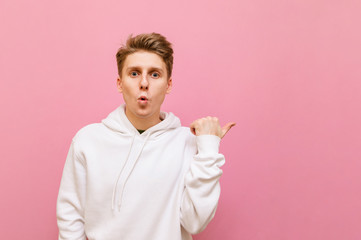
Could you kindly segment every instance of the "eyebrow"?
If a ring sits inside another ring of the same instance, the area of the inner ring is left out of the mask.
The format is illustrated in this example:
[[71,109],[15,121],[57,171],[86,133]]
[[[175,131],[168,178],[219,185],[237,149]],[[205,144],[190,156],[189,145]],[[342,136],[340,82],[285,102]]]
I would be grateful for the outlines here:
[[[162,73],[163,73],[163,70],[160,68],[154,67],[150,67],[149,70],[152,71],[158,71]],[[139,66],[131,66],[126,68],[127,72],[129,70],[135,69],[138,70],[142,68]]]

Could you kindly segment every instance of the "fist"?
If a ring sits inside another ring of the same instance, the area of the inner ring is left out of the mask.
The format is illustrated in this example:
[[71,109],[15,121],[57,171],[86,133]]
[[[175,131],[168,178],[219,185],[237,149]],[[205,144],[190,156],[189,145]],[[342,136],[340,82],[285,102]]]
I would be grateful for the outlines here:
[[235,124],[234,122],[230,122],[228,123],[223,127],[221,127],[218,118],[214,117],[205,117],[207,118],[202,118],[195,121],[190,125],[190,129],[193,134],[197,136],[202,135],[215,135],[221,138],[223,138],[226,134]]

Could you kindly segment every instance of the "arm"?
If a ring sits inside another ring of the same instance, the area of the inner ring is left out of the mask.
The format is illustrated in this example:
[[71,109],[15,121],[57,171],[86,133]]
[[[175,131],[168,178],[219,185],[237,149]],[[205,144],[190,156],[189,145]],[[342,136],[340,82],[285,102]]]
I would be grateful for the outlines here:
[[64,168],[57,201],[57,220],[59,231],[59,240],[71,239],[74,240],[85,240],[86,236],[84,230],[84,215],[83,211],[86,191],[86,167],[83,159],[79,157],[76,151],[76,142],[73,140],[67,156]]
[[185,187],[183,193],[181,205],[181,224],[190,234],[196,234],[204,230],[207,225],[213,218],[216,210],[220,193],[220,188],[219,179],[222,174],[220,167],[224,164],[225,160],[223,155],[218,153],[220,138],[213,135],[203,135],[201,136],[197,136],[196,140],[197,142],[198,152],[194,157],[189,170],[185,177]]
[[208,117],[197,120],[191,124],[191,130],[196,136],[198,152],[194,157],[189,170],[185,177],[185,187],[183,193],[181,205],[181,211],[180,215],[182,225],[189,233],[194,234],[198,233],[204,230],[208,223],[211,221],[215,214],[220,194],[220,188],[219,179],[222,174],[222,170],[220,168],[225,162],[224,156],[218,153],[220,141],[235,123],[229,123],[225,126],[222,129],[217,118]]

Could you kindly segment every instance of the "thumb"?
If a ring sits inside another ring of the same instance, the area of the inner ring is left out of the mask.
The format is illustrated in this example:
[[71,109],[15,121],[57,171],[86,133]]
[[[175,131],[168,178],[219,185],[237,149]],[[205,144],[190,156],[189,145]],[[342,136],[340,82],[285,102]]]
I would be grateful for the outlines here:
[[222,127],[221,132],[222,130],[222,134],[221,138],[223,138],[226,134],[232,127],[236,125],[236,123],[234,122],[230,122],[228,123],[224,126]]

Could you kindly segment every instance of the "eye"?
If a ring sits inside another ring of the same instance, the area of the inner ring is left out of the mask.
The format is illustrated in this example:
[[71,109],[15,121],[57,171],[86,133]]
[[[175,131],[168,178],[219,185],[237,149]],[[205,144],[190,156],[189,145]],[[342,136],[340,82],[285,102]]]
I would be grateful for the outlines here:
[[152,73],[152,77],[157,78],[160,76],[157,72],[153,72],[155,73]]
[[133,77],[139,76],[137,75],[139,74],[135,71],[133,71],[129,74]]

